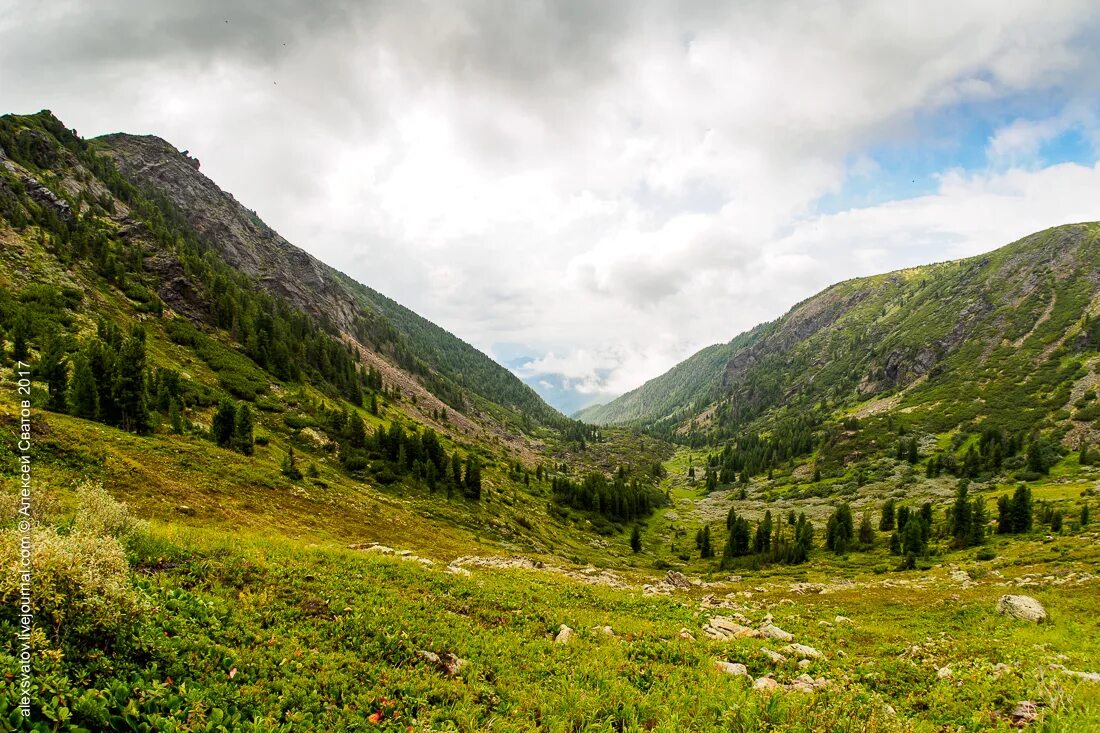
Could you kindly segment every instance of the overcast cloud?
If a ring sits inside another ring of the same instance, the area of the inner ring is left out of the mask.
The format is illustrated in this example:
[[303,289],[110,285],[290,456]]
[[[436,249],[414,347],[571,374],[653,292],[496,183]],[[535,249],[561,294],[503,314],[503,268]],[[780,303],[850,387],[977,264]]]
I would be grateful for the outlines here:
[[1100,12],[1093,2],[751,3],[536,2],[370,3],[210,2],[50,3],[0,0],[0,111],[28,112],[47,107],[85,136],[117,131],[157,134],[201,159],[205,172],[296,244],[439,323],[499,359],[565,407],[630,389],[710,343],[725,341],[838,279],[986,251],[1042,227],[1100,217],[1099,92]]

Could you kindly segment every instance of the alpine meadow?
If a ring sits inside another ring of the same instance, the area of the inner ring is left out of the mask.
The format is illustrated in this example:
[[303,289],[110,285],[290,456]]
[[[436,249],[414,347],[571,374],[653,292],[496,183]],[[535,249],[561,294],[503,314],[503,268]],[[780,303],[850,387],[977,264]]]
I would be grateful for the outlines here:
[[[213,168],[171,139],[121,132],[83,137],[58,110],[0,116],[0,566],[0,731],[283,732],[312,731],[685,731],[782,732],[1100,731],[1100,222],[1068,221],[943,261],[844,279],[737,335],[740,325],[670,369],[573,410],[552,399],[539,371],[500,358],[442,318],[430,320],[394,299],[381,254],[350,275],[295,245],[215,182]],[[474,320],[530,316],[520,299],[483,307],[477,287],[508,289],[487,270],[482,284],[464,281]],[[477,76],[478,58],[448,47],[447,68],[457,79]],[[429,252],[442,273],[468,250],[441,239]],[[525,128],[527,117],[488,122],[472,113],[471,125]],[[230,84],[231,73],[210,66],[211,85]],[[212,33],[232,33],[231,21],[217,14]],[[498,252],[535,246],[517,236]],[[555,83],[580,84],[564,65]],[[700,288],[693,308],[713,308]],[[569,54],[596,53],[579,41]]]

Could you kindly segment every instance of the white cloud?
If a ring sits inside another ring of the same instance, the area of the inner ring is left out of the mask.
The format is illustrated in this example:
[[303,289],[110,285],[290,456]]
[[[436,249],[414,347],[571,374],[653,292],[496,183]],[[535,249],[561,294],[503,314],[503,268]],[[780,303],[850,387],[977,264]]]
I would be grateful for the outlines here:
[[[576,390],[604,394],[630,389],[709,343],[725,340],[839,278],[987,249],[1032,230],[1074,218],[1098,218],[1096,170],[1072,166],[1043,169],[1034,152],[1069,125],[1091,134],[1096,122],[1078,112],[1096,99],[1098,5],[1085,2],[936,2],[919,10],[892,3],[494,3],[256,3],[33,6],[0,0],[0,68],[19,68],[0,88],[0,108],[24,112],[47,106],[85,135],[118,130],[159,134],[203,160],[203,170],[297,244],[490,352],[496,343],[518,343],[543,356],[532,369],[565,374]],[[850,179],[891,175],[867,152],[878,143],[944,144],[922,138],[928,118],[1031,95],[1042,104],[996,131],[987,145],[995,173],[944,173],[935,195],[822,217],[814,214],[815,201]]]

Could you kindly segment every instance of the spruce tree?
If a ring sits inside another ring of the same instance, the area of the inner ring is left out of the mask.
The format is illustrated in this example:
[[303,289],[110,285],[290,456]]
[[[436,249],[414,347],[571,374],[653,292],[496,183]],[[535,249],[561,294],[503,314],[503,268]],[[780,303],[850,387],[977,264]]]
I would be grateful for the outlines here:
[[875,537],[875,532],[873,527],[869,510],[865,510],[862,515],[858,533],[858,538],[860,545],[866,548],[874,545]]
[[289,447],[288,452],[284,457],[281,466],[281,472],[288,478],[294,481],[300,480],[303,476],[297,467],[293,447]]
[[151,416],[147,405],[145,341],[144,332],[140,329],[135,329],[133,334],[122,342],[116,365],[116,375],[113,392],[120,414],[120,424],[123,429],[131,432],[142,433],[148,432],[152,427]]
[[45,383],[48,391],[47,409],[57,412],[65,412],[68,406],[68,360],[65,354],[64,344],[60,337],[55,335],[48,340],[40,355],[35,368],[35,373],[40,380]]
[[236,412],[233,434],[233,445],[235,449],[246,455],[252,455],[254,448],[254,423],[251,408],[247,403],[242,403]]
[[1088,502],[1085,502],[1082,507],[1080,515],[1079,523],[1082,528],[1084,528],[1088,526],[1090,522],[1089,510],[1089,506]]
[[829,518],[826,527],[826,547],[838,554],[843,554],[848,550],[854,535],[854,524],[850,504],[842,503]]
[[1050,524],[1051,532],[1055,534],[1061,533],[1063,526],[1063,513],[1059,510],[1057,510],[1052,513]]
[[893,499],[887,499],[882,506],[879,528],[880,531],[892,531],[895,527],[895,503]]
[[98,391],[95,381],[95,377],[86,354],[82,352],[77,357],[74,363],[73,377],[70,388],[71,413],[84,419],[93,420],[97,419],[99,413],[98,404]]
[[637,525],[635,525],[632,530],[630,541],[632,551],[636,554],[640,552],[642,548],[642,545],[640,531]]
[[988,519],[985,501],[979,497],[973,500],[970,513],[970,526],[966,544],[969,546],[975,546],[985,543]]
[[184,421],[179,400],[173,399],[170,404],[169,411],[169,420],[171,429],[173,433],[179,435],[184,432]]
[[29,354],[30,324],[24,315],[20,314],[15,321],[12,332],[12,358],[17,361],[24,361],[28,358]]
[[965,547],[971,532],[971,511],[972,507],[968,495],[969,480],[964,478],[959,480],[956,490],[956,498],[951,512],[952,526],[952,532],[956,547]]
[[223,398],[213,416],[211,426],[211,436],[216,444],[223,447],[229,447],[233,439],[237,410],[232,401],[227,398]]
[[709,525],[705,525],[701,531],[700,554],[701,558],[705,559],[713,557],[714,553],[712,546],[711,532]]
[[1031,531],[1033,524],[1033,511],[1031,489],[1024,484],[1019,484],[1011,500],[1010,511],[1013,533],[1025,533]]

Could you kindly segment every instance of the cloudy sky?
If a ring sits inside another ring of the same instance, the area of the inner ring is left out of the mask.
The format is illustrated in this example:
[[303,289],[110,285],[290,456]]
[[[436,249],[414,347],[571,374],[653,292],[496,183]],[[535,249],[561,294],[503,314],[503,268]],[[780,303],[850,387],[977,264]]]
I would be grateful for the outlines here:
[[50,109],[85,137],[115,131],[157,134],[201,159],[202,170],[296,244],[441,324],[506,364],[565,410],[629,390],[708,344],[726,340],[839,279],[982,252],[1049,225],[1100,218],[1100,12],[1096,2],[695,2],[470,0],[466,2],[87,2],[0,0],[0,112]]

